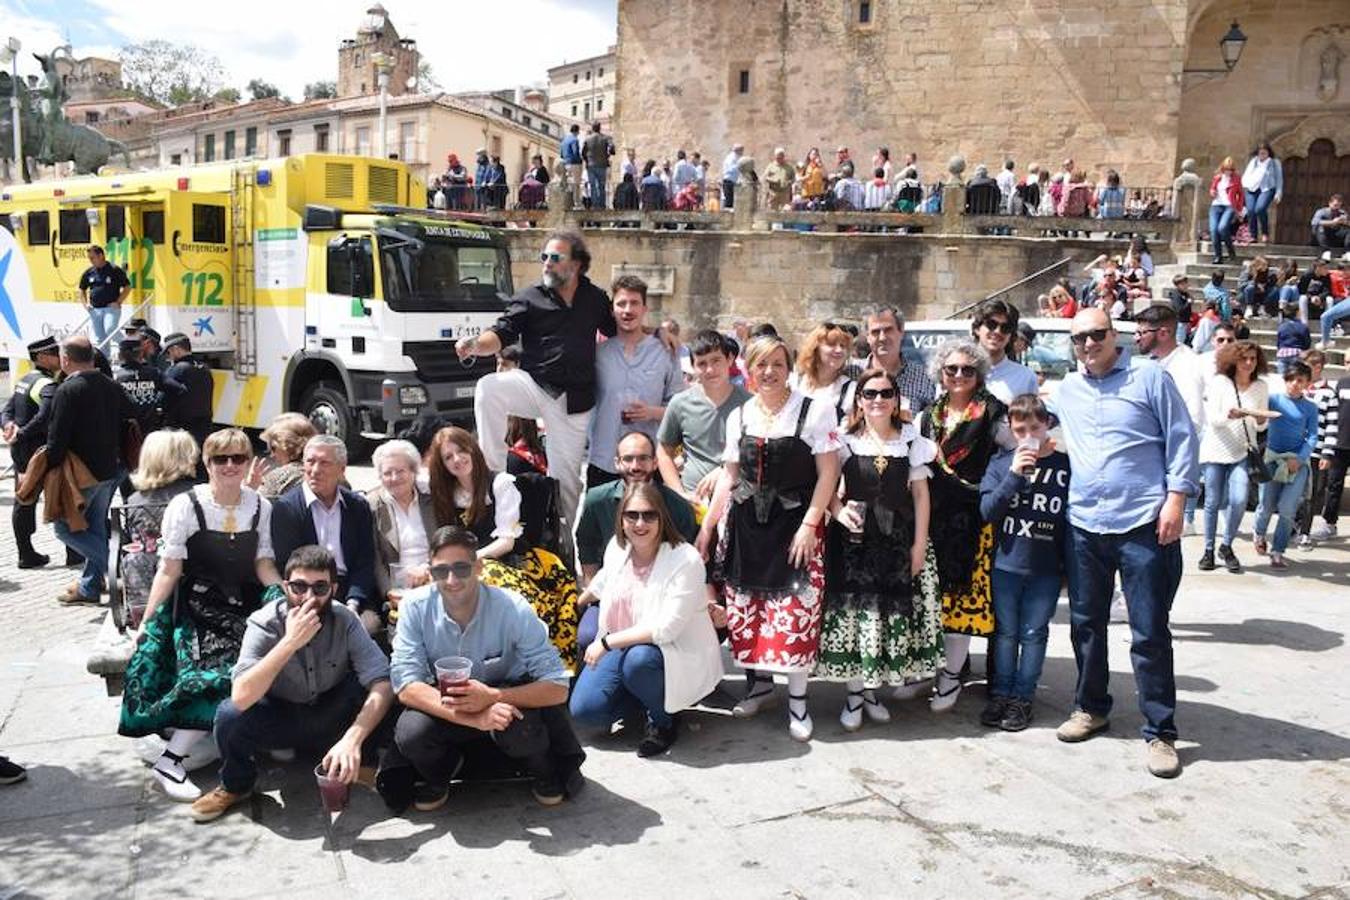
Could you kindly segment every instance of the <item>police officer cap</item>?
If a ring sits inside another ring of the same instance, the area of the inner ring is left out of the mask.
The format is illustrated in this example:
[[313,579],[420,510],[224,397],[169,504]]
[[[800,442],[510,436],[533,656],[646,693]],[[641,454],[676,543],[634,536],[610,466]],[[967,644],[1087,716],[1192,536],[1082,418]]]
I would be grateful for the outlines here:
[[173,332],[166,335],[163,340],[162,346],[166,350],[175,345],[180,344],[190,347],[190,340],[186,334],[181,332]]
[[123,330],[128,334],[139,331],[145,328],[148,324],[146,318],[130,318],[123,326]]
[[161,344],[161,337],[157,330],[147,326],[139,330],[140,339],[149,339],[157,344]]
[[55,337],[50,335],[27,344],[27,348],[30,358],[42,353],[55,353],[59,352],[59,344]]
[[138,352],[141,346],[141,339],[134,337],[127,337],[120,340],[118,345],[121,352]]

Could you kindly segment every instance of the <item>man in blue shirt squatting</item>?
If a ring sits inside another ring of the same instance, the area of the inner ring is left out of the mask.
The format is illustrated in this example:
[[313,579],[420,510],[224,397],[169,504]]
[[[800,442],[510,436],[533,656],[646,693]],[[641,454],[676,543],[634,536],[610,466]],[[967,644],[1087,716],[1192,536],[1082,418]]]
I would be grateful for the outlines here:
[[1118,335],[1104,309],[1080,311],[1071,324],[1071,337],[1080,366],[1066,377],[1055,399],[1054,411],[1059,417],[1071,462],[1069,506],[1072,575],[1078,587],[1071,602],[1071,635],[1078,667],[1075,711],[1056,733],[1060,741],[1081,742],[1106,729],[1113,700],[1108,691],[1107,627],[1114,582],[1119,571],[1132,634],[1131,653],[1150,773],[1167,779],[1180,775],[1181,765],[1175,750],[1175,682],[1169,612],[1182,575],[1181,538],[1185,499],[1198,490],[1198,440],[1180,393],[1166,372],[1152,361],[1131,358],[1117,343]]
[[410,803],[420,811],[436,810],[447,802],[450,783],[469,759],[500,769],[522,770],[533,778],[533,794],[540,805],[556,805],[585,785],[579,769],[585,757],[573,731],[567,708],[568,676],[546,627],[526,600],[509,591],[480,583],[481,566],[474,534],[455,527],[442,527],[432,536],[429,549],[432,584],[404,597],[393,645],[391,671],[392,687],[403,709],[395,726],[395,749],[386,755],[376,784],[387,803],[399,812]]

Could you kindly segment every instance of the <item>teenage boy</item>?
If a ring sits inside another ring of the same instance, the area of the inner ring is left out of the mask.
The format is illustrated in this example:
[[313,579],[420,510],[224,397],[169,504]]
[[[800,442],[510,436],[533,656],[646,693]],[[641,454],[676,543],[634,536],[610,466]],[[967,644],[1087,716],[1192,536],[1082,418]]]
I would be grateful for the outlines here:
[[981,515],[994,526],[996,553],[991,576],[996,628],[993,650],[996,661],[991,697],[980,717],[982,724],[1010,731],[1023,731],[1032,720],[1035,689],[1043,667],[1048,636],[1048,625],[1056,607],[1064,574],[1068,539],[1067,499],[1070,476],[1069,458],[1048,435],[1051,420],[1044,404],[1034,392],[1014,397],[1008,411],[1010,429],[1017,442],[1016,450],[1002,450],[989,464],[981,485]]
[[[735,354],[733,341],[714,330],[699,331],[689,345],[696,385],[675,395],[670,401],[657,432],[657,461],[663,483],[692,502],[706,502],[710,499],[721,469],[721,458],[725,445],[726,420],[732,412],[752,397],[744,388],[731,383],[729,373]],[[684,460],[682,471],[675,462],[682,448]]]
[[[1284,373],[1285,393],[1270,396],[1269,407],[1280,416],[1268,422],[1265,462],[1272,479],[1261,486],[1260,501],[1253,528],[1255,553],[1263,556],[1269,548],[1270,567],[1278,569],[1287,568],[1285,552],[1294,529],[1296,512],[1308,481],[1313,453],[1318,437],[1318,410],[1316,405],[1303,396],[1312,381],[1311,368],[1299,359],[1287,364]],[[1271,542],[1267,548],[1266,529],[1273,514],[1280,517]]]

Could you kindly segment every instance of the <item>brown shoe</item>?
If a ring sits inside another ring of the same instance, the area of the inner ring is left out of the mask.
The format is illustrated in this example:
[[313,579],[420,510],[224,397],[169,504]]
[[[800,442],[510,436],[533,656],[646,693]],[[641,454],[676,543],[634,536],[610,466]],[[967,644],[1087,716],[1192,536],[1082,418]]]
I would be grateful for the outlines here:
[[98,604],[101,600],[97,597],[92,598],[84,595],[80,592],[78,581],[68,586],[66,590],[57,597],[58,602],[65,605],[82,604]]
[[1147,764],[1149,772],[1158,778],[1175,778],[1181,773],[1182,767],[1172,740],[1159,738],[1148,741],[1147,747]]
[[251,796],[252,790],[238,794],[232,793],[218,786],[192,803],[190,809],[190,814],[194,821],[201,823],[209,822],[218,818],[235,805]]
[[1109,720],[1104,716],[1096,715],[1077,708],[1063,724],[1057,729],[1056,736],[1060,741],[1073,743],[1085,741],[1094,735],[1103,731],[1109,727]]

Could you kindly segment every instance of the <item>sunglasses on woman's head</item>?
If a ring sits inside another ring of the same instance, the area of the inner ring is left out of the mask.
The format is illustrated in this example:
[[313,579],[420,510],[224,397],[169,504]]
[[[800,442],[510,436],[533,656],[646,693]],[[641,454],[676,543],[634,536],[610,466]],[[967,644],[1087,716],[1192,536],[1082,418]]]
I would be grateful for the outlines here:
[[888,399],[893,399],[897,393],[896,389],[892,387],[879,389],[867,388],[860,391],[860,395],[865,400]]
[[333,585],[328,581],[320,581],[310,582],[299,579],[285,581],[285,586],[290,593],[297,596],[303,596],[310,593],[316,598],[321,599],[329,595]]
[[430,574],[435,581],[446,581],[453,574],[456,579],[463,580],[473,575],[474,563],[466,561],[462,561],[449,564],[437,564],[429,567]]
[[249,454],[237,453],[239,454],[218,454],[210,456],[208,461],[215,465],[223,465],[227,464],[238,465],[243,465],[249,461]]
[[948,377],[963,377],[974,378],[978,373],[977,367],[972,365],[943,365],[942,370]]
[[659,520],[659,514],[656,510],[646,509],[628,509],[623,512],[623,517],[626,522],[634,524],[639,522],[654,523]]

